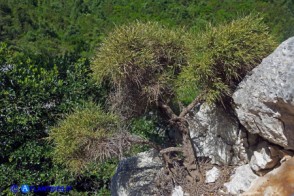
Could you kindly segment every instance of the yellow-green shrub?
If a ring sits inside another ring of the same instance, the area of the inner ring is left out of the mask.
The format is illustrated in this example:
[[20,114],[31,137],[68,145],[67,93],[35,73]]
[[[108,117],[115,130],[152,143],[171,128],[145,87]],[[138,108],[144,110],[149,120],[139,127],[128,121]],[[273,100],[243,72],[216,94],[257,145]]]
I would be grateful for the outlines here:
[[101,161],[116,156],[119,150],[119,148],[114,146],[118,144],[108,145],[107,143],[118,131],[118,126],[119,122],[117,117],[110,113],[103,112],[101,108],[93,103],[89,103],[83,108],[76,109],[73,113],[70,114],[49,132],[50,138],[55,144],[54,151],[54,160],[58,163],[65,164],[72,172],[77,172],[86,167],[88,163],[95,161]]
[[124,116],[134,116],[138,114],[142,114],[146,108],[161,100],[167,101],[173,97],[173,83],[175,76],[179,73],[182,66],[186,64],[186,51],[183,38],[183,31],[179,30],[170,30],[156,23],[149,22],[147,23],[136,22],[129,25],[118,27],[105,39],[98,52],[92,67],[94,77],[99,83],[107,79],[114,85],[114,92],[112,100],[112,106],[122,112]]
[[262,19],[255,16],[249,16],[245,17],[231,22],[231,23],[214,27],[209,26],[205,32],[196,35],[192,35],[190,39],[188,39],[186,43],[189,49],[188,58],[189,66],[184,67],[178,79],[178,93],[180,97],[183,95],[184,89],[195,89],[195,91],[206,91],[205,100],[211,103],[213,102],[222,100],[225,96],[230,95],[232,91],[245,75],[261,62],[262,59],[268,55],[272,51],[276,44],[272,37],[268,33],[268,28],[263,24]]

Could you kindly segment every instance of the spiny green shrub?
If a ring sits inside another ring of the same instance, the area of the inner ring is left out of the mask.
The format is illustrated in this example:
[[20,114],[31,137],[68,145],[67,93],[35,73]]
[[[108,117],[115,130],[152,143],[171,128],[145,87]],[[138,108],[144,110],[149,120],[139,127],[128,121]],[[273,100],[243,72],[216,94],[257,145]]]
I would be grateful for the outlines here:
[[111,104],[118,110],[120,110],[124,117],[133,116],[144,113],[146,108],[153,105],[162,100],[170,100],[173,96],[173,81],[175,77],[180,71],[183,65],[186,65],[186,59],[185,57],[186,51],[183,38],[183,31],[179,30],[170,30],[156,23],[145,23],[138,22],[118,27],[106,38],[97,54],[94,62],[92,66],[93,73],[94,78],[100,83],[105,80],[110,81],[114,87],[114,92]]
[[184,67],[183,70],[178,78],[178,92],[183,92],[183,89],[189,89],[193,88],[197,91],[205,91],[205,100],[210,103],[221,100],[226,96],[230,95],[232,91],[245,75],[261,62],[261,60],[271,52],[276,44],[268,32],[268,28],[264,25],[261,18],[251,15],[231,22],[231,23],[214,27],[209,26],[205,32],[192,36],[187,43],[189,49],[188,58],[189,66]]
[[121,136],[118,131],[119,120],[114,114],[103,112],[100,107],[92,103],[88,103],[82,108],[77,108],[74,112],[70,114],[54,128],[50,131],[49,136],[55,145],[54,150],[54,159],[56,163],[65,164],[72,172],[79,172],[87,166],[88,164],[96,161],[99,162],[119,155],[121,150],[118,142]]

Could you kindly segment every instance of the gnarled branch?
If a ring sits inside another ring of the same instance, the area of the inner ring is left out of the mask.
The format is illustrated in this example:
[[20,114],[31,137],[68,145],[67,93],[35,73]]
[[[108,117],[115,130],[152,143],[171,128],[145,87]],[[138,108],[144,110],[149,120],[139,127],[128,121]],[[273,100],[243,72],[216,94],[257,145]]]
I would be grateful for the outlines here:
[[159,102],[158,105],[159,108],[163,110],[170,120],[171,119],[176,118],[178,117],[168,105],[162,102]]
[[195,98],[188,106],[184,108],[178,117],[181,118],[182,118],[189,112],[199,103],[202,101],[203,101],[203,95],[206,93],[204,92],[203,92]]
[[181,147],[168,147],[170,148],[166,148],[160,151],[160,154],[164,154],[172,152],[182,152],[185,150]]

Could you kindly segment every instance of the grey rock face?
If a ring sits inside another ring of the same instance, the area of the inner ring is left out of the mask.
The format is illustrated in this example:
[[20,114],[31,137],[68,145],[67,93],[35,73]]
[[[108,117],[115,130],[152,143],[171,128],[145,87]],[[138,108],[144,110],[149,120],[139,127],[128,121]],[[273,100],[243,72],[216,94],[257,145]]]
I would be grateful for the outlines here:
[[235,169],[235,173],[231,176],[231,178],[229,182],[224,184],[224,187],[226,187],[228,193],[236,195],[238,195],[243,192],[248,190],[251,185],[252,182],[258,178],[259,177],[255,174],[254,174],[249,165],[250,164],[245,164],[247,165],[240,166]]
[[206,177],[205,182],[208,183],[213,183],[219,178],[220,174],[220,170],[218,168],[214,167],[210,170],[206,171]]
[[285,148],[294,150],[294,36],[281,44],[273,53],[263,60],[261,64],[251,71],[253,72],[249,75],[240,83],[238,90],[234,93],[233,98],[236,105],[236,111],[239,119],[249,132],[259,135],[269,141]]
[[273,154],[271,149],[273,148],[270,144],[264,141],[260,143],[259,143],[257,147],[254,151],[249,164],[252,170],[253,170],[256,172],[258,172],[267,169],[271,169],[276,166],[279,161],[280,161],[281,157],[274,154]]
[[241,195],[244,196],[263,195],[267,196],[286,195],[288,196],[293,195],[294,185],[294,158],[289,158],[286,162],[282,163],[281,167],[276,168],[265,175],[264,176],[254,180],[251,184],[250,188],[246,192]]
[[111,195],[116,196],[149,196],[156,195],[157,188],[154,183],[155,177],[162,167],[163,167],[162,162],[158,155],[155,151],[149,151],[147,152],[139,153],[137,156],[129,158],[123,159],[119,164],[116,173],[113,177],[111,181]]
[[209,157],[212,164],[217,164],[222,165],[227,164],[238,165],[243,164],[248,162],[248,157],[245,148],[248,147],[247,136],[245,132],[240,129],[239,124],[236,119],[233,119],[224,109],[215,106],[211,107],[205,104],[202,104],[198,112],[195,111],[187,116],[190,131],[190,135],[194,143],[194,146],[198,157]]
[[184,196],[184,193],[181,186],[177,186],[173,189],[172,194],[171,196]]

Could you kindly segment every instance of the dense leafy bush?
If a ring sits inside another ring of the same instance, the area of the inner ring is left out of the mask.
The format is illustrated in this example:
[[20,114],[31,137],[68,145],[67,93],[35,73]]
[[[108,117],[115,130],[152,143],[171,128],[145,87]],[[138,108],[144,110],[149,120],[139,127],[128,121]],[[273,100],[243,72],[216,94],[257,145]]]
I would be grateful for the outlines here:
[[163,100],[168,102],[173,96],[173,81],[175,77],[186,63],[184,42],[182,38],[183,36],[183,31],[170,30],[156,23],[142,23],[138,22],[116,28],[107,38],[103,43],[96,57],[92,67],[94,78],[100,83],[105,80],[109,80],[113,84],[114,92],[112,100],[112,105],[116,110],[120,110],[124,117],[128,117],[142,114],[149,107]]
[[226,96],[230,95],[240,81],[249,71],[260,63],[262,59],[270,53],[276,45],[272,37],[268,33],[268,29],[261,19],[253,16],[248,16],[241,19],[236,20],[228,24],[213,27],[209,26],[206,31],[195,36],[188,40],[187,44],[190,48],[188,58],[189,66],[184,67],[178,82],[179,92],[186,92],[186,89],[193,89],[194,92],[201,91],[205,91],[205,100],[211,103],[222,100]]
[[52,146],[43,140],[48,136],[49,127],[53,125],[57,120],[63,117],[65,113],[71,111],[74,106],[79,105],[86,99],[90,99],[94,96],[97,101],[102,97],[99,94],[100,90],[91,81],[89,77],[90,70],[88,61],[84,59],[77,60],[68,56],[61,58],[52,59],[52,62],[43,61],[35,56],[28,57],[22,53],[17,53],[7,48],[6,44],[1,43],[0,50],[0,147],[1,151],[0,156],[0,187],[9,190],[9,185],[22,183],[33,184],[53,184],[59,180],[65,183],[69,177],[65,177],[62,166],[52,163]]
[[91,98],[91,93],[96,95],[98,94],[90,91],[99,91],[89,79],[88,75],[89,71],[86,60],[81,60],[66,67],[51,65],[39,65],[29,58],[22,55],[14,56],[14,54],[2,45],[1,53],[0,55],[2,60],[1,65],[1,84],[0,94],[1,104],[1,120],[0,124],[1,128],[1,141],[6,141],[1,143],[2,156],[6,156],[12,150],[29,140],[41,138],[46,136],[46,131],[60,116],[63,113],[70,110],[73,106],[90,95]]
[[55,104],[55,100],[51,96],[58,93],[58,88],[62,85],[62,81],[58,79],[58,72],[56,66],[49,70],[41,67],[37,67],[29,58],[24,60],[14,59],[10,51],[4,48],[2,48],[3,53],[6,50],[10,55],[5,54],[4,61],[1,62],[1,67],[0,78],[1,82],[0,97],[1,101],[0,103],[1,119],[0,123],[1,129],[0,141],[1,149],[1,156],[4,157],[8,156],[10,152],[16,149],[28,140],[32,140],[32,136],[36,139],[42,138],[47,134],[43,131],[47,128],[46,126],[51,119],[49,115],[51,114],[53,105]]
[[10,188],[11,184],[25,184],[29,183],[33,184],[41,184],[52,181],[57,173],[63,169],[59,168],[57,170],[57,165],[53,166],[52,162],[50,159],[50,153],[52,150],[51,146],[46,145],[43,141],[33,141],[31,142],[27,142],[19,148],[11,153],[6,163],[2,158],[0,166],[0,182],[1,188],[0,192],[2,192],[6,194],[11,193]]

